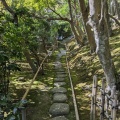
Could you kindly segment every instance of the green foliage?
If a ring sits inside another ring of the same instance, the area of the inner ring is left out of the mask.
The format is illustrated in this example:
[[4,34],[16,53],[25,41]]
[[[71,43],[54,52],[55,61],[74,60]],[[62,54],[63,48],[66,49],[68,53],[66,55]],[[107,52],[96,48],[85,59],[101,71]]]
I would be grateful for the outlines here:
[[16,71],[21,71],[20,67],[15,63],[11,63],[7,65],[7,69],[9,70]]
[[[5,120],[18,120],[20,119],[19,112],[19,105],[22,103],[20,102],[16,104],[11,103],[13,102],[12,100],[6,93],[3,88],[8,88],[9,86],[9,72],[11,71],[15,71],[19,70],[20,72],[20,67],[14,62],[17,58],[21,60],[24,55],[24,51],[27,50],[31,52],[32,52],[33,49],[37,52],[39,45],[43,44],[43,39],[46,45],[50,43],[51,45],[55,42],[54,41],[58,35],[58,30],[60,26],[58,21],[49,21],[46,19],[39,19],[43,17],[43,18],[54,17],[59,17],[51,10],[55,10],[58,13],[63,15],[64,16],[68,15],[68,11],[67,6],[68,8],[67,2],[62,0],[47,0],[49,1],[41,0],[18,0],[14,1],[7,1],[8,4],[13,10],[17,15],[18,19],[18,26],[13,25],[13,16],[6,10],[0,8],[2,12],[0,14],[0,76],[3,80],[4,81],[0,82],[0,90],[2,94],[0,94],[0,114],[5,113],[7,114]],[[63,29],[66,34],[69,30],[69,27],[70,26],[66,25]],[[4,71],[4,74],[1,73]],[[36,17],[37,16],[38,16],[40,17]]]
[[58,40],[61,36],[63,39],[68,37],[72,35],[71,30],[69,24],[70,23],[65,22],[61,22],[63,23],[59,24],[58,33]]
[[0,96],[0,114],[1,116],[0,117],[5,120],[21,120],[21,116],[20,118],[21,114],[21,110],[24,109],[26,108],[24,107],[27,103],[27,101],[26,100],[22,100],[19,102],[13,103],[15,102],[11,101],[11,99],[9,95],[6,96],[2,95],[4,96]]
[[4,51],[0,51],[0,62],[1,64],[9,60],[8,56],[6,55]]

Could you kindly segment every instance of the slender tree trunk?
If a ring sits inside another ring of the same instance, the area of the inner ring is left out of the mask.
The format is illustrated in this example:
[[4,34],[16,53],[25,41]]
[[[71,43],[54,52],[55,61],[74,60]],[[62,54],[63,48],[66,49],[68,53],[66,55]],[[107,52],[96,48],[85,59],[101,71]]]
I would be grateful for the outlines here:
[[76,39],[78,44],[83,45],[83,41],[81,37],[80,39],[80,35],[78,35],[77,31],[76,31],[73,17],[72,10],[71,0],[68,0],[69,11],[70,15],[71,21],[69,22],[71,26],[71,28],[75,38]]
[[117,0],[115,0],[115,4],[116,12],[118,18],[120,21],[120,10],[119,5]]
[[41,64],[40,59],[38,55],[36,50],[35,49],[31,49],[31,53],[32,52],[35,59],[37,63],[37,67],[40,66],[40,62]]
[[25,50],[23,51],[27,61],[35,74],[36,70],[37,72],[37,69],[34,64],[32,60],[31,59],[30,54],[28,50]]
[[70,25],[71,25],[71,29],[78,44],[83,45],[82,40],[82,39],[78,34],[76,30],[73,22],[71,22]]
[[76,22],[75,26],[76,30],[77,30],[79,35],[83,42],[85,42],[83,40],[85,36],[84,37],[84,33],[80,27],[79,22],[77,19],[76,21],[75,24]]
[[112,28],[110,18],[108,10],[109,8],[108,7],[108,3],[106,6],[106,17],[107,23],[108,35],[109,37],[112,36]]
[[43,47],[46,54],[47,52],[46,45],[45,38],[42,39],[43,45]]
[[114,0],[110,0],[110,13],[111,15],[115,15],[115,1]]
[[23,52],[26,58],[26,59],[34,73],[38,70],[37,69],[31,58],[30,54],[28,49],[25,49],[26,47],[26,45],[24,41],[20,43],[22,44],[22,45],[24,49],[23,48]]
[[[109,45],[108,34],[106,19],[106,1],[102,0],[102,3],[101,0],[89,0],[90,13],[89,24],[92,26],[94,33],[96,44],[96,52],[99,58],[101,64],[104,71],[105,76],[107,81],[108,87],[108,88],[112,88],[115,83],[116,80],[115,69],[114,65],[112,61]],[[100,11],[99,7],[100,9],[101,7],[101,13]]]
[[84,25],[87,35],[87,37],[91,47],[91,52],[95,52],[96,46],[94,37],[93,32],[91,29],[91,26],[87,24],[88,20],[88,9],[86,8],[85,1],[83,0],[79,0],[79,5],[82,13],[82,17],[83,19]]
[[111,15],[117,15],[117,16],[120,21],[120,10],[119,5],[117,0],[111,0],[110,3],[110,11]]

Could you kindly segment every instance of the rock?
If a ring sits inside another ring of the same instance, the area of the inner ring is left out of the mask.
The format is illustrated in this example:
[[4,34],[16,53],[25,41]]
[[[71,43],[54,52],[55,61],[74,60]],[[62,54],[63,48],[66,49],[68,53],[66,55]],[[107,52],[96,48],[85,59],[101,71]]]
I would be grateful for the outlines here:
[[56,76],[59,78],[65,78],[66,76],[66,74],[61,74]]
[[62,78],[56,78],[55,77],[54,82],[62,82],[66,79]]
[[53,117],[66,115],[69,114],[69,105],[65,103],[53,103],[53,104],[50,108],[49,112]]
[[66,85],[66,83],[64,82],[55,82],[54,85],[56,87],[60,87]]
[[62,68],[62,66],[60,64],[59,66],[55,66],[55,70]]
[[58,72],[64,72],[66,71],[62,68],[55,70]]
[[59,117],[55,117],[49,120],[69,120],[64,116],[57,116]]
[[55,87],[50,91],[54,94],[55,93],[66,93],[67,92],[66,88],[62,87]]
[[58,70],[57,75],[66,74],[66,72],[64,71],[59,71]]
[[54,94],[53,98],[53,102],[60,103],[68,101],[66,100],[68,99],[66,94],[59,93],[55,93],[57,94]]

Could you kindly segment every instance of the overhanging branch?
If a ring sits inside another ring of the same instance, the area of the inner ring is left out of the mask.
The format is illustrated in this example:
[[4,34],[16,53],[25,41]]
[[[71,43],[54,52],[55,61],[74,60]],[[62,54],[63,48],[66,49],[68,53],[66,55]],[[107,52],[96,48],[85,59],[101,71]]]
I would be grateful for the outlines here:
[[114,17],[110,14],[108,14],[110,18],[112,18],[116,23],[117,24],[120,26],[120,22]]
[[49,21],[54,20],[59,20],[66,21],[70,23],[72,21],[70,19],[62,17],[48,17],[50,18],[46,17],[42,16],[43,17],[33,14],[35,13],[29,13],[33,16],[32,17],[39,19],[45,19]]
[[9,12],[11,13],[14,19],[14,24],[18,26],[18,19],[17,15],[7,4],[5,0],[1,0],[1,1],[3,5],[8,11]]

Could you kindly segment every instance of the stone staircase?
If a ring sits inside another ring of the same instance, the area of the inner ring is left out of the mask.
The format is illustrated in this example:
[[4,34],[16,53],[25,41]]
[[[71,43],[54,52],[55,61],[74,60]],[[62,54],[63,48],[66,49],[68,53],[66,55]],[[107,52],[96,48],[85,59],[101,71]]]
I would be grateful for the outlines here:
[[61,57],[67,53],[63,50],[60,50],[60,52],[57,56],[56,60],[55,65],[56,78],[54,78],[54,81],[53,86],[54,86],[51,90],[52,98],[53,96],[52,100],[53,98],[53,103],[50,108],[49,110],[50,116],[51,114],[51,119],[49,120],[69,120],[66,118],[70,111],[69,104],[67,103],[68,101],[67,94],[67,90],[64,86],[68,83],[65,82],[66,73],[63,67],[61,62],[60,61]]

